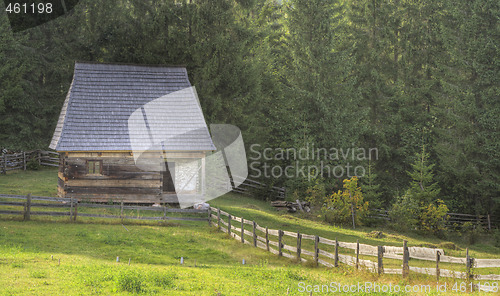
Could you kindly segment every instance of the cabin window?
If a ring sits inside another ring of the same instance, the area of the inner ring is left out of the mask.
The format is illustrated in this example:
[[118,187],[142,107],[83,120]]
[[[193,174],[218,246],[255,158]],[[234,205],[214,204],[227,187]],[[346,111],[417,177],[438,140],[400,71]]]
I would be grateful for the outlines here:
[[87,174],[92,175],[101,175],[102,173],[102,160],[88,160],[87,163]]

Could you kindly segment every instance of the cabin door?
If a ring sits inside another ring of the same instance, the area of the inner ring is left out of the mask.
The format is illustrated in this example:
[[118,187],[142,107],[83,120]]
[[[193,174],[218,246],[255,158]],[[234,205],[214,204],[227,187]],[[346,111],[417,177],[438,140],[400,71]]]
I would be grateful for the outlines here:
[[169,162],[165,164],[166,170],[162,172],[163,176],[163,192],[166,193],[176,194],[175,187],[174,183],[175,177],[175,163],[173,162]]

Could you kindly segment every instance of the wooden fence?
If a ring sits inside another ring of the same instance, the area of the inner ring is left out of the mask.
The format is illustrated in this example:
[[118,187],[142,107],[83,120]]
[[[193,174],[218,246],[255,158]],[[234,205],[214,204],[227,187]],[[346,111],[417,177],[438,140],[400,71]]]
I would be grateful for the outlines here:
[[[249,178],[245,178],[231,175],[229,179],[229,184],[225,185],[232,191],[241,194],[254,196],[255,194],[261,195],[266,194],[272,199],[285,199],[286,195],[286,188],[284,187],[271,186]],[[235,181],[237,182],[238,186],[235,186]]]
[[[492,274],[484,275],[474,273],[476,268],[500,267],[500,259],[478,259],[470,257],[467,249],[465,258],[446,256],[442,249],[436,249],[420,247],[408,247],[406,240],[401,247],[391,246],[378,246],[349,242],[343,242],[322,237],[298,232],[292,232],[279,229],[271,229],[259,225],[254,221],[247,220],[241,217],[237,217],[219,209],[211,207],[211,224],[240,242],[269,251],[274,254],[304,262],[311,261],[316,267],[320,264],[329,267],[336,267],[341,263],[360,268],[360,267],[379,274],[400,274],[404,277],[408,276],[410,272],[432,275],[438,280],[442,277],[460,278],[469,281],[473,280],[488,281],[500,281],[500,274]],[[435,268],[409,266],[410,259],[435,262]],[[401,260],[401,268],[384,268],[384,258],[390,259]],[[455,264],[462,267],[465,271],[457,271],[440,268],[440,263],[446,263]],[[285,244],[284,237],[292,237],[293,245]],[[344,251],[354,251],[354,255],[339,254],[340,250]],[[360,258],[360,256],[368,256],[377,257],[374,261]],[[309,250],[304,248],[306,239],[310,241]],[[478,288],[488,291],[488,287],[479,285]]]
[[[478,215],[455,213],[447,213],[444,220],[447,227],[452,228],[456,226],[460,226],[467,222],[473,223],[475,225],[479,225],[486,229],[490,230],[494,228],[498,228],[500,224],[500,220],[495,217],[493,217],[489,214],[485,215]],[[388,210],[382,209],[372,209],[369,217],[371,218],[383,220],[387,221],[391,221]]]
[[59,167],[59,153],[55,152],[38,150],[9,154],[2,154],[0,158],[0,169],[1,173],[6,174],[7,171],[16,170],[26,170],[27,166],[30,161],[34,161],[40,165],[51,166]]
[[[124,219],[145,220],[175,220],[198,221],[206,221],[210,222],[209,216],[210,210],[185,209],[171,208],[164,205],[159,207],[149,206],[126,205],[122,202],[119,204],[113,204],[91,203],[80,202],[75,199],[48,197],[37,196],[10,195],[0,194],[0,206],[15,207],[19,207],[23,210],[0,209],[0,214],[14,215],[18,215],[29,221],[31,216],[67,216],[70,221],[76,221],[78,217],[108,218],[126,220]],[[106,215],[91,213],[81,213],[84,208],[119,209],[120,215]],[[156,212],[161,214],[158,216],[138,215],[126,215],[125,211],[134,210],[138,212]],[[167,216],[167,213],[194,214],[203,217],[187,217]],[[49,209],[45,211],[32,210],[38,208]],[[21,201],[10,201],[13,200],[23,200]],[[54,210],[59,208],[59,211]]]

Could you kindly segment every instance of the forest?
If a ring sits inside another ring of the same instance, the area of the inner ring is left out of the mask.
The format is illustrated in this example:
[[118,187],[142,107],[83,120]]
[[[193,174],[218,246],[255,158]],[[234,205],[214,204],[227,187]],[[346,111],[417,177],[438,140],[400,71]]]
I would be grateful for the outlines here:
[[[83,0],[65,15],[42,25],[19,32],[12,32],[3,3],[0,15],[0,147],[12,151],[47,149],[72,78],[75,61],[176,65],[186,65],[191,83],[196,87],[207,123],[233,124],[241,129],[249,158],[264,151],[308,148],[343,151],[350,149],[377,150],[368,157],[309,157],[300,163],[306,166],[363,166],[366,173],[358,178],[365,197],[371,207],[388,208],[394,205],[405,207],[408,196],[418,196],[419,201],[446,205],[451,212],[500,215],[500,3],[496,0],[441,0],[437,1],[393,0],[116,0],[97,1]],[[260,177],[269,185],[285,186],[289,195],[302,198],[306,195],[326,196],[342,188],[347,175],[328,175],[306,170],[305,175]],[[295,171],[295,160],[272,156],[266,162],[269,166],[290,167]]]

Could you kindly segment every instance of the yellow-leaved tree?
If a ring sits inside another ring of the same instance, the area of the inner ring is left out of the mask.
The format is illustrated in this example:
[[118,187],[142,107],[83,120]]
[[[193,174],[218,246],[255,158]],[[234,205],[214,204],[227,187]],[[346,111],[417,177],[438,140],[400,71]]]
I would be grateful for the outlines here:
[[323,215],[326,221],[330,223],[348,224],[352,223],[353,227],[361,224],[361,220],[365,217],[368,211],[368,203],[363,200],[361,188],[358,185],[358,178],[355,176],[350,179],[344,179],[343,184],[343,190],[339,190],[338,192],[326,197],[322,209]]

